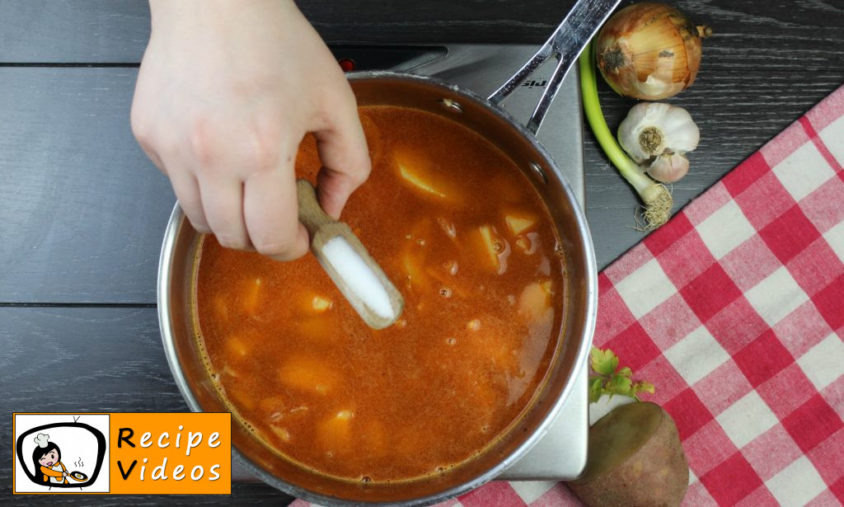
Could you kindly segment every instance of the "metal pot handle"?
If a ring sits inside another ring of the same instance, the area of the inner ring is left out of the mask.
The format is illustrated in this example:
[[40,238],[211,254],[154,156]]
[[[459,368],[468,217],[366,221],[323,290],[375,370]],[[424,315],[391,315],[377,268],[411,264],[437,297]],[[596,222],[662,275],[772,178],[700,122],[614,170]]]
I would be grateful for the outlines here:
[[488,97],[489,102],[497,105],[511,93],[546,60],[551,57],[557,58],[558,63],[535,109],[525,127],[534,134],[536,134],[552,101],[569,70],[591,38],[603,24],[620,0],[578,0],[549,38],[539,49],[517,72]]

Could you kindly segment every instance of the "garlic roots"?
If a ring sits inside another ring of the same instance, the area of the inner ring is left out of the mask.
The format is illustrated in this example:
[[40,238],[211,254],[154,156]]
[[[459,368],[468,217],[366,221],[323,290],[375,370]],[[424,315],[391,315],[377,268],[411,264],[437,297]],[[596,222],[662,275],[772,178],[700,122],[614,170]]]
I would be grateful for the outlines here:
[[685,155],[697,147],[700,137],[699,129],[685,109],[664,103],[639,103],[632,108],[625,119],[621,122],[618,133],[618,139],[621,146],[636,163],[645,166],[648,174],[655,179],[664,183],[676,182],[688,173],[689,162]]

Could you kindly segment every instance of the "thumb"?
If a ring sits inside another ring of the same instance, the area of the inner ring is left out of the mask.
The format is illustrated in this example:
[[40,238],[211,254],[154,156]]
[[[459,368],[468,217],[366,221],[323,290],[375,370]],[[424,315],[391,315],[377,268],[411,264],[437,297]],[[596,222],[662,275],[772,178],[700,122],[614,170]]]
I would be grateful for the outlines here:
[[325,212],[334,218],[338,218],[349,197],[369,176],[371,169],[371,163],[364,133],[352,98],[351,108],[344,108],[343,113],[335,114],[331,127],[314,133],[316,138],[319,155],[323,166],[317,177],[317,191],[320,204]]

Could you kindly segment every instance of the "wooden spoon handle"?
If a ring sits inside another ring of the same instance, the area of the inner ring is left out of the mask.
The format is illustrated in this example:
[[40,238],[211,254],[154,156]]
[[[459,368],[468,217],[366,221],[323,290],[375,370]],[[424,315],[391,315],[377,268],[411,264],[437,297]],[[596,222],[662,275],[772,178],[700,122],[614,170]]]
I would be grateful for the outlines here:
[[311,237],[315,236],[317,232],[322,226],[336,221],[324,212],[317,199],[314,188],[307,180],[301,179],[297,181],[298,211],[298,216],[299,220],[307,229]]

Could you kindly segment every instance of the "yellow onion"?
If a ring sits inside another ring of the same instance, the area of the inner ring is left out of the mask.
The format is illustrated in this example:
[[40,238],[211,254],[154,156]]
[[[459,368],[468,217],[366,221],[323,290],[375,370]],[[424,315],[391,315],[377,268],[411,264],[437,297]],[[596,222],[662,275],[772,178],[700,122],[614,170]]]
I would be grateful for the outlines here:
[[712,31],[707,27],[694,25],[676,8],[664,4],[645,2],[631,5],[615,13],[604,25],[596,38],[595,53],[598,67],[605,80],[618,94],[643,100],[660,100],[673,96],[690,86],[694,81],[700,65],[701,51],[701,38],[708,36]]

